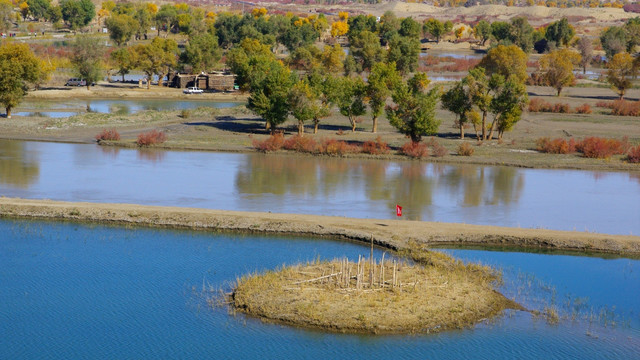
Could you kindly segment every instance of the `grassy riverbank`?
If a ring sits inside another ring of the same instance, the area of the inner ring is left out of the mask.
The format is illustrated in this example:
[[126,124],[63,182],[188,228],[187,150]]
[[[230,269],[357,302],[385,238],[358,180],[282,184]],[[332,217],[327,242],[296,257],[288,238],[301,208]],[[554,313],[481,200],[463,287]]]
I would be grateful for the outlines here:
[[622,235],[612,235],[584,232],[513,228],[463,224],[377,219],[367,219],[295,214],[280,214],[137,205],[67,202],[44,200],[30,200],[11,198],[0,198],[0,217],[16,217],[40,219],[56,219],[167,227],[188,228],[219,231],[241,231],[278,234],[293,234],[339,238],[369,242],[373,236],[375,244],[393,249],[407,249],[411,243],[422,245],[494,245],[503,247],[562,250],[582,252],[602,252],[630,256],[640,255],[640,236]]
[[[432,149],[423,161],[447,163],[462,163],[486,165],[502,165],[537,168],[554,168],[640,172],[640,165],[626,162],[623,155],[615,155],[609,159],[591,159],[575,153],[563,155],[536,152],[536,141],[543,137],[579,140],[591,136],[620,139],[627,136],[631,145],[640,145],[640,127],[636,116],[610,116],[610,110],[596,107],[597,102],[612,100],[611,89],[583,88],[567,88],[562,97],[556,98],[548,87],[529,87],[530,99],[541,99],[550,103],[567,103],[572,109],[587,103],[593,108],[592,114],[525,113],[512,132],[506,133],[504,141],[475,141],[473,129],[467,129],[467,139],[461,140],[452,114],[439,108],[437,113],[442,122],[438,135],[424,140],[446,149],[440,156]],[[61,141],[92,143],[96,135],[104,129],[115,128],[121,135],[121,141],[103,143],[107,145],[134,147],[137,134],[153,129],[164,131],[169,139],[158,147],[168,149],[243,152],[256,151],[253,146],[254,141],[263,141],[269,136],[263,121],[242,106],[232,108],[220,109],[201,108],[187,111],[146,111],[129,115],[117,114],[84,113],[66,118],[28,117],[16,117],[0,120],[0,138],[22,140]],[[320,142],[331,139],[358,145],[379,139],[391,147],[387,153],[375,155],[361,153],[344,155],[351,157],[390,159],[409,159],[397,152],[408,140],[391,127],[384,116],[380,119],[378,133],[372,133],[370,115],[362,116],[355,132],[351,132],[346,119],[334,111],[333,115],[322,120],[318,133],[313,135],[312,125],[307,125],[305,136]],[[179,89],[157,88],[150,90],[97,87],[90,91],[80,88],[68,90],[90,98],[118,98],[124,94],[129,98],[195,99],[229,101],[245,100],[247,96],[214,93],[195,96],[183,95]],[[32,92],[28,101],[63,99],[72,93],[57,89]],[[285,137],[296,135],[297,127],[291,120],[282,127]],[[473,149],[473,156],[459,156],[456,151],[463,142]],[[640,97],[638,90],[631,90],[628,95],[631,100]]]
[[385,260],[375,262],[364,258],[356,263],[343,259],[326,262],[316,262],[287,267],[261,274],[244,276],[239,281],[232,295],[231,303],[234,308],[251,315],[283,323],[338,332],[392,333],[407,333],[438,332],[450,329],[458,329],[473,325],[482,319],[490,318],[509,308],[522,309],[519,305],[507,299],[493,289],[493,285],[500,280],[500,275],[487,267],[474,264],[464,264],[440,253],[420,250],[421,256],[413,258],[420,260],[415,264]]

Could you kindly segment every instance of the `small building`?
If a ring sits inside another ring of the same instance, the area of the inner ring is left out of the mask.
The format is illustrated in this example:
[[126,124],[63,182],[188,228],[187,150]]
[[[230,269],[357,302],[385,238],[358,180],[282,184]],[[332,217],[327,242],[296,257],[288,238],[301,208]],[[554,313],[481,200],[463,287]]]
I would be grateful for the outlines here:
[[182,89],[190,87],[197,87],[204,90],[221,91],[234,91],[235,76],[229,72],[218,71],[218,72],[195,74],[182,74],[176,73],[171,80],[171,86]]

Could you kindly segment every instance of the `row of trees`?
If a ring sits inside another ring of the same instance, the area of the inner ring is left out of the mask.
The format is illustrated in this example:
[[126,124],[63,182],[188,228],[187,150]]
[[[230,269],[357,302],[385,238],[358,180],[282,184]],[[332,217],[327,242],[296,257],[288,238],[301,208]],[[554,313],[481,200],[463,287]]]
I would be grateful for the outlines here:
[[[312,121],[316,132],[321,119],[330,115],[330,110],[334,107],[349,120],[352,131],[356,130],[357,118],[365,114],[368,103],[373,124],[373,132],[377,131],[378,118],[385,112],[390,123],[414,142],[419,142],[423,136],[436,134],[440,123],[434,114],[442,94],[442,106],[455,113],[463,138],[465,125],[470,122],[474,124],[478,138],[485,140],[492,138],[495,131],[499,138],[519,120],[527,99],[524,83],[526,79],[526,54],[516,46],[499,46],[491,50],[476,69],[472,70],[467,77],[443,94],[439,86],[429,88],[429,80],[425,74],[419,72],[409,76],[399,71],[396,63],[388,59],[372,65],[366,80],[356,73],[336,76],[323,63],[297,75],[287,65],[277,60],[267,45],[253,39],[244,39],[240,46],[231,50],[227,57],[227,63],[250,94],[248,108],[264,119],[266,128],[275,131],[276,127],[286,121],[290,115],[298,121],[298,132],[302,137],[305,122]],[[332,47],[326,46],[323,54],[328,57],[332,52]],[[386,105],[390,97],[393,105]]]

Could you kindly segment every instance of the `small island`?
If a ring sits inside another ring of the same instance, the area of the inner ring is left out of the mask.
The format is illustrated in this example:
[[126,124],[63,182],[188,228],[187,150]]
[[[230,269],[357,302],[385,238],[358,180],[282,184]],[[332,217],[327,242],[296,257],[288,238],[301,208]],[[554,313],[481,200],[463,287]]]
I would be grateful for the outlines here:
[[236,310],[270,321],[337,332],[352,333],[430,333],[467,327],[497,315],[506,309],[523,309],[520,305],[506,298],[493,288],[502,280],[500,274],[488,267],[475,264],[467,264],[438,252],[422,250],[406,253],[414,261],[406,261],[398,258],[373,260],[361,257],[357,262],[343,259],[295,265],[264,273],[245,276],[239,280],[231,296],[230,302]]

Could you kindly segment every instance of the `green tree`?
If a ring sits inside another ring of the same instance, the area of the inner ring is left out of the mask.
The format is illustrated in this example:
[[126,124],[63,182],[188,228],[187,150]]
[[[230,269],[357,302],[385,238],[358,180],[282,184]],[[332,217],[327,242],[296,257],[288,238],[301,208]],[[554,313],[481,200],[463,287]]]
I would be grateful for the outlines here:
[[420,24],[411,17],[406,17],[401,21],[400,26],[398,33],[400,36],[418,39],[419,41],[421,29]]
[[0,31],[5,32],[10,29],[13,24],[13,17],[14,19],[13,10],[13,4],[11,0],[0,0]]
[[464,127],[468,120],[468,115],[471,111],[473,106],[469,92],[465,89],[463,81],[459,81],[451,88],[447,91],[443,93],[441,97],[442,107],[447,110],[455,114],[456,118],[456,123],[459,127],[460,133],[460,139],[464,139]]
[[389,49],[387,55],[387,62],[396,62],[397,70],[403,74],[407,74],[416,70],[418,63],[420,51],[420,41],[416,38],[397,35],[389,41]]
[[478,66],[483,67],[488,75],[497,74],[501,75],[506,78],[510,77],[514,77],[520,82],[524,83],[528,77],[527,70],[527,56],[518,46],[512,45],[507,46],[503,45],[499,45],[488,51],[481,61]]
[[463,84],[467,86],[472,103],[477,107],[482,116],[481,124],[482,134],[481,140],[486,140],[486,131],[487,127],[486,124],[487,114],[489,114],[491,102],[493,98],[492,89],[489,78],[486,74],[485,69],[481,67],[477,67],[470,70],[467,76],[463,80]]
[[319,124],[321,119],[330,115],[331,113],[330,109],[335,98],[335,92],[337,79],[329,73],[328,75],[324,75],[321,71],[313,71],[308,75],[307,79],[317,101],[317,105],[314,109],[313,119],[314,125],[314,134],[317,133]]
[[20,103],[23,97],[27,94],[28,84],[33,84],[39,81],[39,79],[47,75],[42,72],[40,60],[36,57],[26,44],[19,44],[8,42],[0,45],[0,102],[5,108],[7,118],[11,118],[11,110]]
[[497,42],[501,43],[507,42],[512,44],[511,35],[511,26],[509,23],[501,21],[496,21],[491,23],[491,35]]
[[360,77],[352,77],[346,76],[337,79],[335,93],[335,103],[342,115],[347,117],[350,123],[353,132],[355,132],[357,123],[356,118],[366,113],[366,108],[364,101],[366,85]]
[[380,40],[377,35],[365,29],[352,37],[350,48],[351,53],[356,61],[359,65],[359,71],[369,70],[374,64],[382,61],[385,55],[384,50],[380,44]]
[[63,20],[73,29],[78,29],[88,25],[95,16],[96,15],[95,6],[91,0],[60,0],[60,6]]
[[490,39],[491,35],[491,25],[485,20],[480,20],[473,29],[474,37],[481,40],[481,46],[485,46],[487,40]]
[[613,26],[604,30],[600,36],[600,40],[602,47],[605,52],[608,59],[611,59],[616,54],[623,52],[627,49],[627,34],[624,29],[625,28]]
[[400,21],[395,14],[391,11],[386,11],[381,17],[379,33],[382,41],[382,45],[387,45],[388,41],[397,34],[400,28]]
[[437,43],[439,43],[442,37],[448,33],[452,30],[452,22],[448,21],[444,23],[436,19],[432,18],[425,21],[423,25],[423,32],[429,35],[436,40]]
[[298,48],[291,53],[288,59],[288,63],[291,68],[298,70],[309,71],[315,67],[319,66],[322,54],[320,50],[316,46],[312,44]]
[[277,126],[285,122],[289,113],[289,105],[288,98],[289,92],[294,83],[294,78],[291,73],[290,70],[277,61],[272,61],[267,64],[269,68],[262,79],[253,81],[251,87],[251,93],[249,98],[247,107],[256,114],[265,120],[265,128],[275,133]]
[[137,6],[137,7],[133,15],[133,19],[138,23],[135,29],[135,33],[138,38],[143,37],[151,26],[154,16],[150,11],[148,6],[145,4],[141,4]]
[[208,33],[204,33],[200,35],[193,35],[189,37],[188,43],[185,47],[184,51],[180,55],[180,59],[181,63],[189,65],[193,73],[199,73],[205,71],[209,71],[221,60],[221,52],[218,46],[218,42],[215,36]]
[[73,53],[71,59],[71,63],[75,71],[79,77],[83,78],[86,82],[87,89],[90,90],[90,86],[102,77],[102,60],[104,53],[104,47],[96,38],[88,36],[78,36],[73,44]]
[[50,0],[27,0],[26,2],[28,5],[29,12],[34,19],[38,21],[46,18],[47,12],[51,6]]
[[120,46],[127,43],[131,38],[138,28],[138,24],[135,19],[130,16],[126,14],[115,14],[105,20],[105,25],[109,32],[109,37],[114,41],[117,46]]
[[530,53],[533,48],[533,36],[534,30],[525,17],[518,17],[511,20],[509,38],[510,42],[517,46],[526,53]]
[[378,125],[378,119],[385,107],[387,100],[391,94],[391,90],[397,86],[402,79],[396,70],[396,65],[392,62],[390,63],[376,63],[373,67],[368,77],[367,81],[366,94],[369,100],[369,105],[371,109],[372,121],[372,132],[376,134]]
[[292,115],[298,122],[298,136],[304,136],[304,122],[313,119],[317,109],[316,97],[307,81],[301,80],[292,86],[288,94],[288,103]]
[[490,84],[494,93],[492,100],[491,98],[490,108],[494,118],[490,126],[489,139],[492,140],[494,130],[498,130],[498,140],[502,139],[504,132],[511,130],[514,125],[518,122],[521,117],[522,111],[528,101],[526,89],[524,84],[511,77],[506,80],[500,75],[496,75],[490,80]]
[[560,20],[552,23],[546,28],[545,37],[548,41],[552,41],[558,46],[568,46],[571,41],[575,35],[575,31],[573,27],[568,22],[567,18],[564,17]]
[[628,89],[632,86],[631,79],[635,77],[637,73],[637,69],[634,63],[633,57],[629,53],[623,52],[614,55],[607,65],[607,80],[611,85],[613,90],[618,94],[620,99],[624,99],[624,95]]
[[344,70],[343,65],[344,61],[346,57],[345,53],[342,48],[338,43],[333,46],[327,46],[326,44],[322,53],[321,58],[322,66],[325,71],[329,73],[340,73]]
[[111,52],[110,56],[118,70],[118,74],[122,75],[122,81],[125,82],[125,75],[129,73],[132,69],[136,68],[138,61],[136,57],[137,52],[132,50],[131,48],[121,48]]
[[178,26],[178,12],[175,6],[170,4],[166,4],[161,6],[155,16],[155,22],[157,30],[159,36],[161,30],[165,30],[167,33],[171,31]]
[[136,59],[136,67],[144,72],[147,76],[147,89],[149,89],[151,81],[154,75],[159,75],[158,85],[161,86],[164,75],[169,73],[170,69],[176,65],[176,61],[177,43],[171,39],[164,39],[157,37],[148,44],[137,44],[134,48]]
[[253,39],[245,38],[239,45],[228,52],[226,58],[226,64],[236,76],[236,82],[243,91],[251,90],[252,82],[260,79],[268,69],[268,64],[276,60],[275,56],[267,45],[261,43],[257,40]]
[[386,113],[391,125],[395,127],[401,133],[411,138],[412,142],[416,143],[421,141],[422,136],[433,135],[437,133],[440,122],[436,117],[435,111],[440,92],[438,86],[427,92],[417,90],[422,87],[415,86],[415,84],[424,84],[424,80],[413,81],[414,87],[407,84],[400,83],[394,90],[392,98],[395,105],[386,107]]
[[543,80],[545,85],[553,87],[557,92],[557,96],[560,96],[562,89],[566,86],[572,85],[575,79],[573,71],[574,66],[581,62],[581,56],[576,52],[566,49],[559,49],[542,56],[539,61],[539,72]]
[[60,6],[51,6],[47,11],[46,16],[46,20],[52,23],[53,24],[58,24],[62,19],[62,11]]

